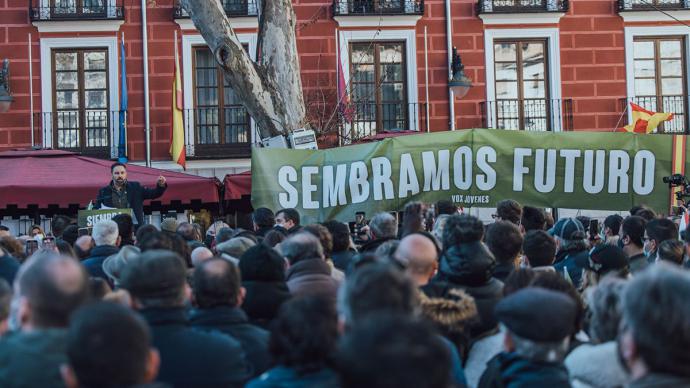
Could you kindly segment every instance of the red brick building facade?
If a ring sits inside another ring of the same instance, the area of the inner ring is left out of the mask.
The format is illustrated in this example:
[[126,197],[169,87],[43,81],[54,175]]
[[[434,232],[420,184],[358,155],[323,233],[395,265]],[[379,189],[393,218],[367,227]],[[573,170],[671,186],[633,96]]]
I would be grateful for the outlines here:
[[[175,43],[179,52],[184,94],[186,143],[190,170],[198,174],[219,176],[248,169],[251,143],[258,141],[254,125],[231,90],[223,85],[222,79],[193,24],[172,0],[147,0],[149,94],[145,96],[141,7],[139,0],[0,0],[0,58],[11,60],[10,86],[14,100],[8,112],[0,114],[0,149],[36,146],[71,149],[107,158],[117,156],[121,83],[120,42],[124,35],[128,93],[127,144],[129,159],[138,162],[145,160],[145,97],[150,103],[151,155],[154,167],[175,168],[169,157]],[[683,0],[450,0],[451,42],[457,48],[473,86],[467,95],[453,102],[455,129],[482,127],[529,130],[578,131],[608,131],[627,123],[626,101],[634,101],[651,110],[675,112],[677,118],[660,129],[666,132],[687,132],[689,28],[680,21],[690,20],[690,3]],[[440,0],[295,0],[298,47],[308,117],[314,127],[344,135],[344,141],[383,130],[445,131],[451,129],[446,1]],[[235,29],[251,56],[255,57],[259,13],[255,0],[222,0]],[[350,94],[353,120],[344,123],[337,107],[338,59],[342,64],[342,77]],[[33,116],[30,101],[30,69],[33,77]]]

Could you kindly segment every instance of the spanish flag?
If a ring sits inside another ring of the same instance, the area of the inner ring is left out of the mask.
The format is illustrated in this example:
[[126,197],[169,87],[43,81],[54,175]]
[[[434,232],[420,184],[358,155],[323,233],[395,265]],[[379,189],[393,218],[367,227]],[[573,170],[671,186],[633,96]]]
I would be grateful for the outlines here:
[[172,123],[171,140],[170,153],[172,157],[172,160],[181,166],[186,170],[186,156],[184,135],[183,112],[183,99],[177,48],[177,39],[175,39],[175,73],[172,91]]
[[631,102],[632,118],[632,123],[621,128],[617,128],[617,132],[627,132],[645,134],[653,132],[661,122],[672,120],[674,116],[673,113],[662,113],[649,111],[636,104]]

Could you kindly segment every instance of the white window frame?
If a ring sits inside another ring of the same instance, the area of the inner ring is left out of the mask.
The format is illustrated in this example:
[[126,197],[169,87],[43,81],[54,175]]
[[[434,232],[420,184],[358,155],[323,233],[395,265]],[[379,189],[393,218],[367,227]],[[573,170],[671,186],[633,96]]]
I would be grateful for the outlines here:
[[[119,109],[119,53],[117,49],[118,39],[114,37],[85,37],[63,38],[40,38],[41,66],[41,100],[43,113],[50,113],[52,119],[53,99],[52,50],[65,48],[69,49],[94,48],[106,47],[108,51],[108,72],[109,114]],[[119,131],[115,128],[119,128],[119,115],[109,120],[113,127],[110,130],[110,153],[112,158],[117,157],[117,147],[119,139]],[[50,125],[50,130],[44,131],[43,142],[43,147],[53,147],[53,123],[42,114],[43,126]]]
[[[486,29],[484,32],[484,39],[486,71],[486,101],[496,101],[495,83],[494,44],[494,40],[509,39],[522,39],[545,38],[547,46],[547,58],[549,90],[549,94],[548,98],[552,100],[556,99],[562,102],[561,77],[559,28],[536,28],[534,29],[522,29],[518,30],[510,29]],[[563,117],[558,118],[553,109],[548,114],[550,115],[551,129],[552,132],[558,132],[563,131]],[[487,104],[486,108],[487,126],[495,129],[497,121],[495,111]],[[565,111],[560,115],[564,116]]]
[[[194,91],[193,46],[208,45],[202,36],[198,34],[184,34],[182,37],[182,56],[183,98],[185,111],[190,113],[185,119],[195,123],[194,110]],[[250,57],[252,61],[256,61],[257,33],[242,33],[237,35],[240,42],[248,45]],[[195,137],[193,125],[186,125],[185,121],[185,140],[186,152],[188,156],[195,156]],[[255,144],[256,125],[253,118],[250,118],[250,143]]]
[[[634,71],[634,41],[635,37],[664,36],[684,36],[684,56],[686,60],[684,64],[684,69],[686,82],[685,89],[687,94],[690,89],[690,67],[688,63],[688,54],[690,54],[690,29],[685,26],[628,26],[624,27],[625,45],[626,86],[627,95],[626,108],[629,100],[636,98],[634,80],[635,82]],[[628,122],[632,122],[632,113],[630,109],[626,109],[627,113]]]
[[[408,109],[413,104],[419,104],[418,95],[417,66],[416,32],[414,29],[404,30],[341,30],[338,32],[339,48],[339,54],[338,59],[341,61],[343,74],[347,87],[347,92],[350,96],[350,69],[349,44],[355,42],[388,41],[404,41],[405,47],[407,103],[409,130],[420,131],[420,120],[424,112],[419,109]],[[346,125],[344,131],[349,134],[350,129],[348,125]]]

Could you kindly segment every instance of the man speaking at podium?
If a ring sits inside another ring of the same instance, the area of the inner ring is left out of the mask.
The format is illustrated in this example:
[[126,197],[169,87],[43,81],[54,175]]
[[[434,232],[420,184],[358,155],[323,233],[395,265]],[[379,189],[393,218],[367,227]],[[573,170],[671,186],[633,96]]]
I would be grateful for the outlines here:
[[95,207],[100,208],[103,206],[114,208],[131,208],[134,215],[134,224],[141,225],[144,223],[143,218],[143,199],[156,199],[163,195],[167,187],[166,180],[162,175],[158,177],[156,188],[152,189],[144,187],[138,182],[127,181],[127,173],[125,165],[118,162],[111,165],[112,180],[110,184],[100,189],[96,201]]

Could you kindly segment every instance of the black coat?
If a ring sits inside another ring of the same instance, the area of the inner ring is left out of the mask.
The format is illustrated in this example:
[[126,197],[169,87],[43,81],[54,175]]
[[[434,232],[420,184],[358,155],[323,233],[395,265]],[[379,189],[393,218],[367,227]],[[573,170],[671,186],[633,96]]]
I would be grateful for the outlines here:
[[514,353],[507,353],[503,352],[498,354],[487,363],[487,367],[479,381],[478,388],[567,388],[571,387],[569,380],[568,371],[562,363],[539,362],[528,360],[519,356]]
[[[143,201],[146,199],[156,199],[163,195],[167,188],[167,184],[163,187],[156,185],[156,187],[152,189],[141,186],[140,182],[127,181],[126,186],[127,194],[129,205],[132,210],[134,215],[133,220],[135,224],[144,225],[143,208]],[[102,204],[109,207],[113,207],[112,196],[112,181],[110,184],[100,189],[96,201],[95,207],[100,208]]]
[[450,288],[460,288],[474,298],[480,319],[478,323],[470,325],[470,336],[474,338],[494,329],[498,323],[494,314],[494,309],[503,296],[503,283],[492,276],[495,265],[495,260],[490,252],[483,243],[477,242],[453,246],[447,249],[442,256],[438,275],[434,278],[434,282],[446,282]]
[[119,248],[118,247],[107,245],[100,245],[102,246],[97,246],[92,249],[89,257],[85,259],[82,263],[86,269],[90,277],[94,277],[101,278],[110,283],[110,280],[103,270],[102,265],[106,258],[119,252]]
[[190,320],[193,327],[208,331],[216,330],[225,333],[240,342],[245,353],[247,361],[253,369],[253,376],[257,376],[269,369],[271,362],[271,358],[268,348],[270,333],[267,331],[249,323],[247,315],[239,308],[227,306],[218,306],[213,308],[193,310]]
[[331,258],[336,268],[344,272],[348,270],[353,257],[357,252],[353,250],[344,250],[346,251],[334,252],[331,254]]
[[243,311],[247,314],[251,323],[264,328],[268,327],[270,322],[276,317],[280,306],[292,296],[285,282],[286,281],[250,281],[246,280],[241,283],[246,291],[246,295],[241,307]]
[[160,352],[161,362],[157,380],[179,388],[210,387],[241,387],[250,378],[250,369],[244,359],[244,353],[239,342],[221,333],[210,333],[190,327],[186,310],[182,308],[151,308],[142,310],[141,313],[150,325],[153,341],[153,346]]

